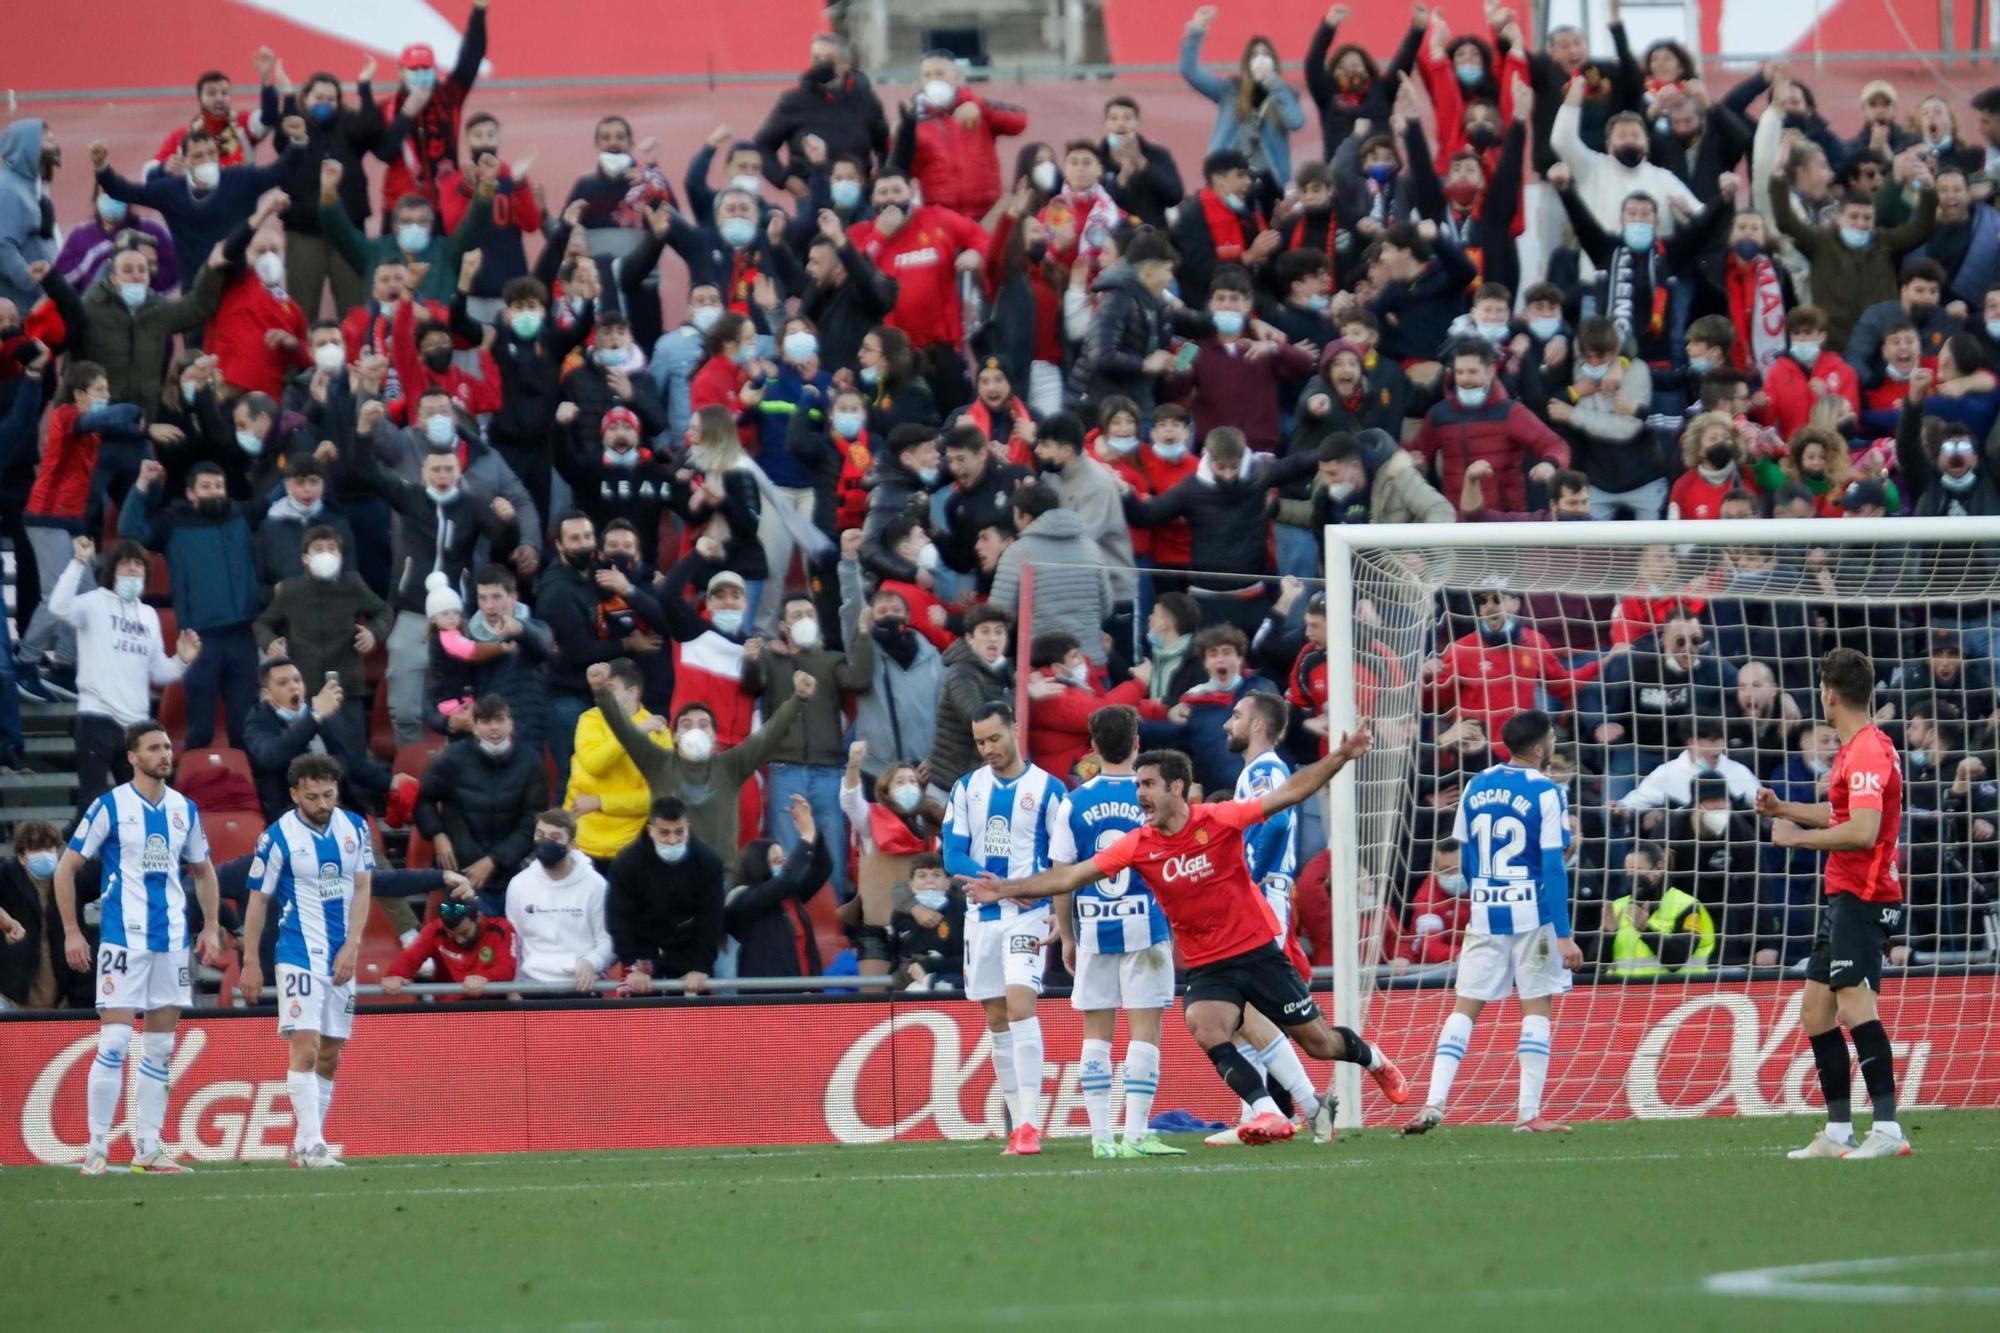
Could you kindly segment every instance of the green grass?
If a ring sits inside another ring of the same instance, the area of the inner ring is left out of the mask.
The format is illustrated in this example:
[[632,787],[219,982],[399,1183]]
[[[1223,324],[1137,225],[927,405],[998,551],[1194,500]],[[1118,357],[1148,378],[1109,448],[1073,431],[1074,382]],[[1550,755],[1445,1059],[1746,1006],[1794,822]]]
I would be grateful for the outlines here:
[[[0,1176],[0,1247],[7,1326],[24,1330],[152,1325],[164,1310],[209,1329],[643,1328],[728,1331],[1027,1327],[1185,1329],[1348,1327],[1522,1329],[1824,1329],[1862,1322],[1902,1330],[1992,1327],[2000,1320],[2000,1255],[2000,1225],[2000,1112],[1910,1113],[1913,1158],[1873,1163],[1785,1161],[1815,1126],[1797,1119],[1590,1125],[1562,1138],[1456,1128],[1407,1142],[1382,1129],[1344,1136],[1333,1148],[1202,1149],[1176,1160],[1094,1162],[1080,1141],[1052,1142],[1039,1160],[1002,1160],[988,1144],[371,1161],[337,1173],[220,1166],[181,1178],[81,1178],[71,1170],[15,1169]],[[1911,1259],[1889,1271],[1814,1275],[1824,1295],[1757,1296],[1709,1291],[1704,1280],[1729,1271],[1889,1256]]]

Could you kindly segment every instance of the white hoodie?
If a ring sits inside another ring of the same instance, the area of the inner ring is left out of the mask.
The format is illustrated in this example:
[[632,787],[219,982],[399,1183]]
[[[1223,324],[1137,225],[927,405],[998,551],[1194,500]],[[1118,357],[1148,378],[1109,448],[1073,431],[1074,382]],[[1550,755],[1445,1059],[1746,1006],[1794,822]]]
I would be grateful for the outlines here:
[[588,961],[600,974],[616,960],[614,948],[605,919],[606,883],[587,856],[572,851],[566,875],[554,880],[539,861],[532,861],[510,881],[506,892],[507,916],[517,933],[521,958],[518,974],[521,979],[535,981],[571,981],[577,961]]

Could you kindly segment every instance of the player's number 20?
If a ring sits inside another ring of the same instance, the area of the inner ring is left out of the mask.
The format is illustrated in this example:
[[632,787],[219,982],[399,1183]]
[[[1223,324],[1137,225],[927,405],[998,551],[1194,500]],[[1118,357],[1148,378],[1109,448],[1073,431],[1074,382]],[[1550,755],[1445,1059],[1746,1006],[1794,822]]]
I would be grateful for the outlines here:
[[1472,834],[1478,845],[1481,877],[1496,879],[1525,877],[1529,870],[1517,860],[1526,849],[1527,839],[1525,826],[1519,818],[1512,815],[1481,812],[1471,823]]
[[312,979],[309,973],[288,972],[284,979],[284,998],[302,998],[310,996]]

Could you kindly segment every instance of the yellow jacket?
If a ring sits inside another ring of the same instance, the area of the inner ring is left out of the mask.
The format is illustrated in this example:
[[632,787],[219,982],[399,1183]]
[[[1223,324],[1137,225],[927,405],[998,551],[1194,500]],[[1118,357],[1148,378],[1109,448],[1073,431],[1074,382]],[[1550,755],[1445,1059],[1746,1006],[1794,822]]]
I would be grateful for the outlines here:
[[[651,801],[647,782],[610,729],[600,708],[592,708],[580,716],[576,730],[569,788],[565,807],[574,811],[577,796],[595,796],[601,809],[578,815],[577,847],[591,858],[612,858],[641,834]],[[664,727],[651,733],[651,740],[665,750],[673,749],[670,731]],[[651,715],[642,707],[631,719],[642,727]]]

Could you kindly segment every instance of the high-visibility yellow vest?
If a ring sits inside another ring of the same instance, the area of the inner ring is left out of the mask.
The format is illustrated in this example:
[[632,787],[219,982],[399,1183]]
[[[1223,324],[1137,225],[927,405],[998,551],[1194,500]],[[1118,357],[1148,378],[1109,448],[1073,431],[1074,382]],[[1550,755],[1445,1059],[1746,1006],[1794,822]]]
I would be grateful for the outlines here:
[[1673,974],[1689,976],[1704,974],[1716,948],[1716,932],[1712,916],[1692,895],[1675,888],[1668,888],[1650,915],[1650,920],[1677,921],[1681,930],[1693,929],[1698,939],[1687,961],[1678,967],[1664,966],[1632,922],[1630,895],[1614,900],[1612,909],[1618,921],[1618,928],[1613,941],[1611,973],[1624,978]]

